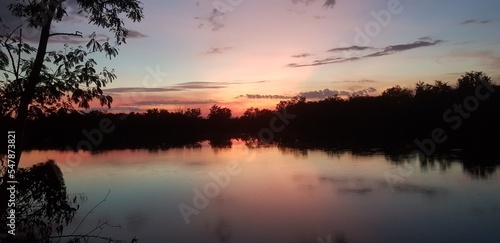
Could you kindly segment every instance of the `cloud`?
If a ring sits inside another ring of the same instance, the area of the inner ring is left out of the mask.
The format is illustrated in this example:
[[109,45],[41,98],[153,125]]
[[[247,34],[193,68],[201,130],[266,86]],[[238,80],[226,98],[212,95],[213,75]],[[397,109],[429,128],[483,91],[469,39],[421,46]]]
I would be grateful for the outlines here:
[[339,48],[334,48],[327,51],[328,52],[333,52],[350,51],[361,51],[369,49],[373,49],[372,47],[362,46],[358,46],[354,45],[356,46],[343,47]]
[[[212,3],[208,15],[194,17],[195,19],[203,21],[198,25],[198,28],[202,28],[206,26],[210,27],[212,31],[216,31],[225,27],[224,23],[226,19],[226,15],[232,12],[236,6],[238,6],[240,1],[226,3],[225,1],[207,1],[207,3]],[[321,0],[324,1],[323,5],[327,8],[333,8],[336,3],[336,0]],[[302,3],[306,5],[310,4],[318,0],[291,0],[293,4]],[[288,9],[288,11],[293,12],[298,14],[302,14],[307,13],[307,10]],[[196,2],[196,6],[201,6],[200,2]],[[314,16],[318,19],[324,16]],[[217,2],[219,4],[213,4]]]
[[295,68],[297,67],[316,66],[329,64],[349,62],[350,61],[356,61],[368,58],[390,55],[401,52],[418,48],[427,47],[437,45],[443,42],[442,40],[437,40],[433,41],[431,40],[427,41],[419,40],[412,43],[406,44],[391,45],[384,48],[377,49],[372,47],[364,47],[354,46],[342,48],[335,48],[328,51],[329,52],[335,52],[347,50],[363,50],[372,49],[376,51],[368,54],[358,56],[350,57],[352,56],[347,57],[337,56],[329,57],[322,59],[315,60],[312,62],[303,64],[291,63],[286,66]]
[[217,103],[216,101],[212,100],[152,100],[150,101],[139,101],[126,104],[123,104],[123,106],[130,106],[134,107],[139,106],[145,106],[166,105],[191,105],[210,104]]
[[326,0],[324,4],[325,7],[334,7],[335,3],[336,5],[336,0]]
[[426,36],[424,37],[418,38],[418,40],[423,41],[430,41],[434,40],[430,37]]
[[319,99],[336,96],[349,96],[350,93],[346,91],[341,91],[326,89],[322,90],[316,91],[300,92],[298,96],[301,96],[310,99]]
[[362,79],[364,80],[358,80],[354,81],[352,80],[338,81],[334,81],[331,83],[376,83],[377,81],[366,79]]
[[486,24],[492,22],[489,20],[474,20],[470,19],[472,20],[467,20],[459,24],[463,25],[474,24],[472,23]]
[[[297,3],[301,3],[307,5],[308,5],[316,1],[317,0],[292,0],[292,3],[297,4]],[[336,5],[336,0],[323,0],[325,1],[323,5],[326,7],[334,7],[335,3]]]
[[365,58],[370,57],[376,57],[388,55],[417,48],[432,46],[436,45],[442,42],[441,40],[438,40],[434,41],[418,41],[408,44],[393,45],[385,48],[381,51],[373,53],[369,55],[364,56]]
[[462,22],[461,25],[464,25],[476,22],[476,20],[469,20]]
[[128,30],[128,38],[144,38],[148,37],[148,36],[135,30]]
[[313,56],[313,54],[307,53],[301,53],[303,54],[299,54],[291,56],[293,58],[303,58],[311,56]]
[[365,195],[373,192],[374,189],[367,187],[362,187],[358,188],[339,188],[338,191],[339,193],[346,194],[352,194]]
[[375,88],[371,87],[369,87],[369,88],[357,91],[351,93],[351,96],[364,96],[377,91]]
[[[49,42],[52,43],[75,44],[85,44],[89,42],[91,36],[87,36],[83,35],[83,37],[67,35],[56,35],[50,37]],[[129,30],[127,38],[144,38],[148,37],[147,35],[143,34],[138,31],[133,30]],[[108,41],[110,39],[108,35],[102,34],[96,34],[94,38],[95,38],[95,40],[101,43]],[[55,28],[51,28],[53,29],[53,33],[59,33]],[[38,34],[37,37],[33,40],[34,42],[38,41]],[[76,32],[71,33],[72,34]]]
[[186,82],[182,83],[176,84],[173,86],[180,89],[215,89],[226,88],[229,83],[219,82]]
[[[209,17],[195,17],[195,19],[198,19],[203,21],[205,22],[206,20],[209,26],[210,26],[212,31],[215,31],[220,29],[224,27],[223,21],[225,16],[225,13],[224,13],[219,10],[215,8],[213,8],[208,16]],[[201,28],[205,26],[205,25],[206,24],[202,23],[198,25],[198,28]]]
[[119,93],[138,92],[165,92],[176,91],[180,91],[183,89],[175,88],[153,88],[135,87],[125,87],[121,88],[115,88],[105,89],[104,92],[111,93]]
[[248,94],[244,95],[240,95],[236,97],[236,99],[240,98],[255,99],[289,99],[293,98],[293,96],[275,95],[269,95],[251,94]]
[[368,95],[370,93],[376,92],[376,88],[369,87],[369,88],[352,92],[346,91],[342,91],[326,89],[314,91],[301,92],[294,96],[278,95],[270,95],[252,94],[240,95],[236,97],[236,99],[240,98],[255,99],[290,99],[294,97],[304,97],[308,99],[324,99],[329,97],[338,96],[343,96],[345,97],[353,95],[354,96]]
[[205,54],[220,54],[227,50],[232,49],[232,47],[218,47],[214,48],[211,48],[211,50],[206,52],[203,53]]
[[447,190],[441,188],[429,186],[420,185],[412,184],[398,184],[393,187],[395,192],[400,193],[416,194],[420,194],[428,196],[433,196],[447,194]]
[[110,93],[119,93],[142,92],[148,93],[157,92],[172,92],[189,90],[198,89],[219,89],[229,87],[227,86],[231,85],[254,84],[268,82],[264,80],[260,80],[256,81],[247,81],[219,82],[208,82],[198,81],[178,83],[171,86],[150,88],[144,87],[132,87],[114,88],[104,89],[105,92]]

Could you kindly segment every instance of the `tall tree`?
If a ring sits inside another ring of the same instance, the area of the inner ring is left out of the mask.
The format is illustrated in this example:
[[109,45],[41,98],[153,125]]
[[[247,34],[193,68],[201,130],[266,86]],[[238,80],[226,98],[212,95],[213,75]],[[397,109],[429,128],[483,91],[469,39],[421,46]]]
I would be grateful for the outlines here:
[[213,105],[210,109],[209,113],[207,117],[209,120],[220,121],[224,120],[228,120],[231,118],[232,114],[231,110],[228,108],[222,107],[215,105]]
[[[111,59],[118,54],[117,47],[125,43],[129,32],[125,27],[125,19],[137,22],[143,20],[143,10],[142,3],[137,0],[39,0],[25,1],[17,0],[7,6],[13,16],[22,20],[23,25],[6,28],[7,32],[0,37],[0,91],[2,96],[0,105],[1,113],[16,118],[16,125],[15,162],[11,169],[17,170],[22,153],[23,141],[26,120],[32,115],[53,111],[57,109],[68,109],[75,105],[81,108],[89,108],[92,99],[99,99],[101,106],[111,106],[112,97],[103,94],[102,87],[116,79],[115,71],[104,68],[100,71],[96,70],[97,64],[90,54],[103,53]],[[76,8],[88,18],[88,23],[107,30],[115,36],[111,39],[102,40],[94,33],[89,35],[89,41],[85,47],[80,46],[74,47],[67,45],[60,51],[48,51],[50,39],[59,36],[84,38],[83,33],[77,30],[72,33],[53,32],[53,24],[64,21],[70,7]],[[23,40],[23,31],[25,27],[39,32],[38,47],[33,47]],[[5,206],[5,181],[4,179],[0,190],[2,210]],[[3,173],[6,180],[7,173]]]

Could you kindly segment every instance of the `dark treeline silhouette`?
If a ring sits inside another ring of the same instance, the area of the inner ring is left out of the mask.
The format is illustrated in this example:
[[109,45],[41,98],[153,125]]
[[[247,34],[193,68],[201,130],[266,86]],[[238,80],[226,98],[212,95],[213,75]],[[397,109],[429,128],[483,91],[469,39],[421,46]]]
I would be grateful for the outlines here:
[[[353,96],[348,98],[330,97],[320,101],[307,101],[303,96],[279,102],[274,110],[250,108],[240,117],[233,117],[230,109],[214,105],[206,118],[202,118],[200,109],[188,109],[184,111],[171,112],[161,109],[151,109],[144,113],[117,114],[94,111],[86,113],[61,109],[52,114],[38,114],[29,120],[26,142],[26,148],[90,149],[94,150],[114,148],[161,148],[191,144],[204,140],[208,140],[223,147],[225,141],[232,137],[259,138],[279,143],[286,146],[317,146],[343,148],[418,148],[419,141],[426,150],[444,150],[456,148],[472,151],[497,151],[500,145],[500,87],[492,83],[491,79],[482,72],[466,72],[453,86],[437,80],[434,84],[417,83],[414,89],[395,86],[386,90],[380,96]],[[1,122],[9,127],[13,120],[4,117]]]
[[[460,78],[454,87],[440,81],[436,81],[432,84],[417,83],[414,90],[397,86],[385,90],[381,95],[376,97],[360,96],[343,99],[335,97],[316,102],[297,101],[287,105],[287,112],[298,115],[286,128],[286,132],[283,136],[292,135],[293,140],[287,137],[286,141],[298,141],[308,143],[324,143],[339,147],[351,148],[364,147],[370,148],[377,147],[389,148],[408,147],[417,147],[421,146],[430,151],[432,146],[429,142],[434,136],[439,137],[438,141],[432,142],[437,150],[456,148],[477,151],[494,151],[500,148],[500,90],[498,86],[492,84],[491,79],[482,72],[468,72]],[[437,130],[441,131],[440,135],[433,134]]]

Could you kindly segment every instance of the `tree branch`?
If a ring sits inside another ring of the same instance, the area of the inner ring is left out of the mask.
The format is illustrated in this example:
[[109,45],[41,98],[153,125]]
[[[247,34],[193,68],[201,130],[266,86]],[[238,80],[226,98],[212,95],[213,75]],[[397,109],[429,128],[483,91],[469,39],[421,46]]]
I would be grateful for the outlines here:
[[[22,46],[22,29],[20,29],[20,31],[19,38],[20,36],[18,47],[18,61],[16,73],[18,76],[17,75],[16,79],[19,79],[19,74],[21,58]],[[20,87],[21,89],[21,84]]]
[[[6,45],[6,48],[10,57],[11,61],[11,63],[14,75],[15,75],[16,80],[19,79],[19,76],[17,72],[15,61],[12,54],[10,50],[10,45]],[[20,55],[20,53],[17,54]],[[17,57],[20,58],[20,56]]]
[[93,238],[98,239],[105,240],[109,242],[116,242],[118,243],[123,241],[118,240],[114,240],[110,237],[105,237],[97,235],[61,235],[59,236],[54,236],[48,237],[49,239],[62,238],[79,238],[77,239],[83,238],[87,239],[89,238]]
[[74,36],[83,37],[81,33],[82,32],[77,31],[74,33],[55,33],[49,34],[49,37],[56,36]]
[[106,195],[103,200],[102,200],[97,204],[88,212],[87,213],[81,221],[79,225],[77,227],[71,234],[71,235],[75,234],[75,233],[80,227],[90,213],[92,213],[94,209],[95,209],[101,204],[104,202],[105,202],[111,191],[111,190],[108,189],[108,193]]

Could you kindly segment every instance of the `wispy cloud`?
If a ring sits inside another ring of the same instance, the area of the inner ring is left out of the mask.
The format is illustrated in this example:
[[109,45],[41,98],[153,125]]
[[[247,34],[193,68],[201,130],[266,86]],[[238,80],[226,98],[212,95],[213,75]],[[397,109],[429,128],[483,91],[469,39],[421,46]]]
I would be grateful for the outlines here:
[[[219,10],[214,8],[214,10],[213,8],[208,16],[209,17],[195,17],[195,19],[199,19],[205,21],[207,21],[209,26],[211,27],[211,30],[215,31],[220,29],[224,27],[223,21],[225,16],[225,13],[224,13]],[[205,26],[205,25],[206,24],[202,23],[197,27],[201,28]]]
[[141,106],[148,106],[169,105],[200,105],[217,103],[216,101],[212,100],[152,100],[148,101],[139,101],[126,104],[123,104],[123,106],[130,106],[134,107]]
[[154,88],[134,87],[124,87],[122,88],[115,88],[105,89],[104,92],[109,93],[120,93],[139,92],[148,92],[146,93],[153,92],[167,92],[176,91],[180,91],[183,89],[177,88]]
[[128,37],[131,38],[144,38],[148,37],[148,36],[138,31],[134,30],[128,30]]
[[251,94],[247,94],[245,95],[240,95],[234,98],[236,98],[236,99],[240,98],[255,99],[289,99],[293,98],[293,96],[277,95],[269,95]]
[[302,92],[297,96],[301,96],[310,99],[319,99],[336,96],[349,96],[350,93],[347,91],[341,91],[326,89],[323,90],[313,91]]
[[352,80],[336,81],[331,82],[333,83],[376,83],[377,81],[366,79],[362,79],[364,80]]
[[475,23],[482,24],[486,24],[492,22],[489,20],[478,20],[470,19],[472,20],[467,20],[459,24],[464,25],[466,25]]
[[412,43],[406,44],[391,45],[383,48],[379,48],[359,46],[354,46],[338,48],[331,49],[326,52],[354,51],[375,50],[372,52],[367,54],[363,54],[358,56],[349,55],[328,57],[323,59],[318,59],[313,61],[309,63],[300,64],[296,63],[291,63],[286,66],[291,67],[297,67],[316,66],[330,64],[347,62],[360,60],[368,58],[385,56],[390,55],[401,52],[418,48],[427,47],[437,45],[443,42],[442,40],[418,40]]
[[313,56],[313,54],[307,53],[302,53],[300,54],[299,54],[291,56],[293,58],[303,58],[311,56]]
[[364,58],[371,57],[376,57],[388,55],[393,54],[399,52],[405,51],[418,48],[432,46],[436,45],[442,42],[442,40],[437,40],[433,41],[418,41],[408,44],[392,45],[385,48],[381,51],[380,51],[364,56]]
[[461,25],[464,25],[476,22],[476,20],[467,20],[463,22],[462,21]]
[[232,47],[214,47],[216,48],[212,48],[208,51],[203,53],[206,54],[219,54],[224,53],[224,51],[232,49]]
[[326,0],[324,4],[324,6],[329,7],[334,7],[335,3],[336,5],[336,0]]
[[351,51],[361,51],[370,49],[374,49],[372,47],[362,46],[358,46],[354,45],[356,46],[343,47],[339,48],[334,48],[327,51],[328,52],[334,52]]
[[377,91],[375,88],[371,87],[369,87],[369,88],[356,91],[352,92],[351,95],[354,96],[364,96]]
[[356,91],[343,91],[326,89],[314,91],[301,92],[293,96],[289,95],[280,95],[252,94],[240,95],[235,98],[237,99],[241,98],[254,99],[290,99],[294,97],[304,97],[308,99],[324,99],[329,97],[340,96],[345,97],[355,95],[353,96],[366,95],[378,91],[372,87]]
[[178,83],[171,86],[161,87],[148,88],[144,87],[132,87],[114,88],[104,89],[105,92],[110,93],[119,93],[142,92],[148,93],[159,92],[172,92],[189,90],[208,89],[220,89],[229,87],[231,85],[236,85],[251,84],[262,83],[267,82],[264,80],[260,80],[256,81],[243,81],[221,82],[211,82],[197,81]]
[[418,38],[418,40],[423,41],[430,41],[434,40],[430,37],[426,36],[424,37]]
[[[307,5],[311,4],[312,3],[317,1],[315,0],[293,0],[291,1],[295,4],[300,3]],[[336,5],[336,0],[324,0],[324,4],[322,4],[326,7],[334,7],[335,3]]]
[[176,84],[173,86],[180,89],[216,89],[225,88],[231,83],[219,82],[186,82],[182,83]]

